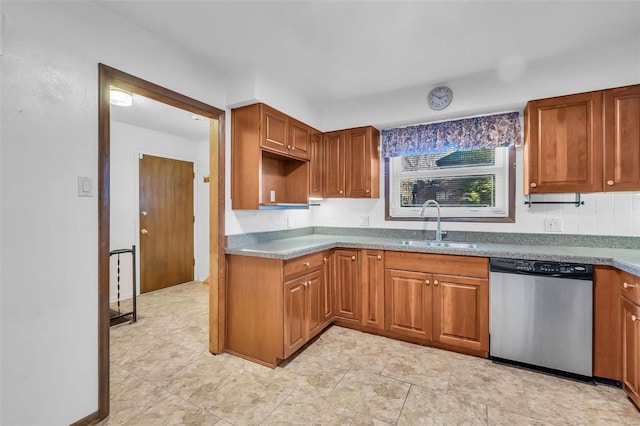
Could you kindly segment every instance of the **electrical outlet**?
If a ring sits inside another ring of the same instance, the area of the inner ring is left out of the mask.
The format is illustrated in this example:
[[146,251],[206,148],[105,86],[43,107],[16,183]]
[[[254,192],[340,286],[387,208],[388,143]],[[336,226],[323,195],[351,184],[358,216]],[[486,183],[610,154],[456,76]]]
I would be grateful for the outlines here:
[[290,216],[287,216],[287,228],[292,228],[294,225],[294,218]]
[[360,226],[369,226],[369,216],[361,216],[360,219]]
[[559,218],[545,218],[544,223],[544,225],[545,231],[550,232],[562,232],[562,220]]

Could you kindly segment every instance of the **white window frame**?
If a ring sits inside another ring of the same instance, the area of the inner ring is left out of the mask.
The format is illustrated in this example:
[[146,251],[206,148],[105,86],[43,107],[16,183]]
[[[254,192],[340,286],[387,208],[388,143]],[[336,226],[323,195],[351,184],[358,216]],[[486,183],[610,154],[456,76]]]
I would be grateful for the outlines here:
[[[427,177],[438,178],[456,176],[464,176],[490,174],[495,174],[496,180],[495,207],[449,207],[445,206],[441,207],[441,218],[448,218],[490,219],[501,218],[508,218],[510,202],[509,198],[510,174],[514,172],[509,166],[509,147],[495,149],[495,164],[479,166],[455,168],[443,168],[438,170],[401,172],[401,157],[389,158],[389,188],[388,211],[391,219],[414,218],[420,218],[421,207],[400,207],[400,183],[403,178],[420,178]],[[428,208],[425,214],[426,218],[435,215],[435,209]]]

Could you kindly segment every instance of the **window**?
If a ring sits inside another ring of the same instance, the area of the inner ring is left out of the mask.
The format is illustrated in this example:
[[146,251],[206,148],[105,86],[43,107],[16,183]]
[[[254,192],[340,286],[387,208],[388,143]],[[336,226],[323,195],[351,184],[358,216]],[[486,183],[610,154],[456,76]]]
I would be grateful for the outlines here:
[[386,176],[388,188],[387,201],[388,219],[399,220],[419,217],[421,208],[425,201],[432,199],[437,201],[441,207],[441,216],[447,218],[466,219],[472,221],[513,221],[514,174],[509,165],[514,163],[514,148],[499,147],[464,151],[450,150],[444,153],[401,156],[389,158]]

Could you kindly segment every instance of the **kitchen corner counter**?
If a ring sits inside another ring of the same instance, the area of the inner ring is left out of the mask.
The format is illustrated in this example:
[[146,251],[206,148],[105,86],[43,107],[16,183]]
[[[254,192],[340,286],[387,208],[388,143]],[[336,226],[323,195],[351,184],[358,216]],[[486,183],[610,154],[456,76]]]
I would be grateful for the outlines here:
[[[385,238],[360,236],[310,234],[261,242],[248,242],[224,249],[227,254],[279,259],[285,260],[336,247],[444,254],[472,256],[543,260],[567,262],[587,263],[595,265],[608,265],[636,275],[640,275],[640,250],[636,249],[569,246],[504,244],[472,242],[469,247],[438,247],[403,244],[406,239],[398,238]],[[442,241],[454,243],[459,241]]]

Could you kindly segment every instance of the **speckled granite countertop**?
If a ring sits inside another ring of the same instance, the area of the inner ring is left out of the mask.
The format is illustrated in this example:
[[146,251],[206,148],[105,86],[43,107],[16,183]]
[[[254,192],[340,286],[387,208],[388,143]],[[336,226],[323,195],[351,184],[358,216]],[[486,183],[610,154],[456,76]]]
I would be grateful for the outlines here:
[[282,259],[289,259],[316,252],[337,247],[364,249],[374,249],[413,252],[490,257],[496,257],[558,261],[587,263],[597,265],[609,265],[640,276],[640,250],[634,249],[544,245],[532,245],[481,243],[474,242],[471,247],[440,247],[416,246],[403,244],[401,238],[382,238],[366,236],[349,236],[312,234],[261,242],[249,242],[245,244],[226,248],[225,253],[229,254]]

